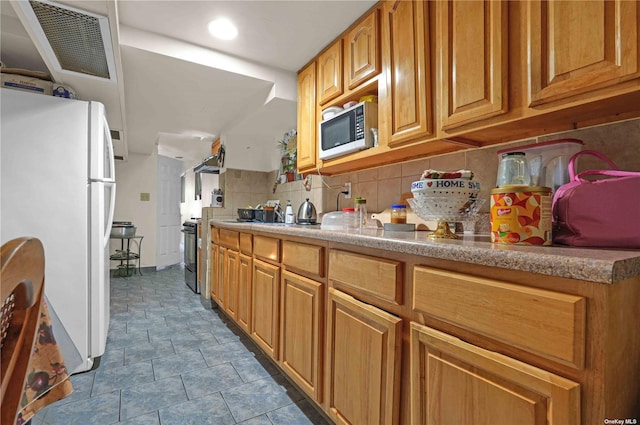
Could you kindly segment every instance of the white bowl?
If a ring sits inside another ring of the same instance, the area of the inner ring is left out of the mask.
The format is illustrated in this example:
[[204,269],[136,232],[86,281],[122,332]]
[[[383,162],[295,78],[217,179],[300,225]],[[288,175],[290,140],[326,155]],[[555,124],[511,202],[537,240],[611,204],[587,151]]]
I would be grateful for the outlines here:
[[334,116],[338,113],[344,110],[342,109],[344,108],[337,106],[332,106],[322,111],[322,116],[324,121]]
[[474,216],[477,212],[479,208],[483,203],[484,199],[477,199],[472,197],[460,196],[449,196],[451,197],[412,198],[407,199],[413,211],[421,218],[426,220],[455,219],[464,220]]
[[414,198],[430,198],[434,197],[443,198],[454,197],[467,198],[477,196],[480,190],[480,183],[466,179],[423,179],[418,181],[412,182],[411,189]]

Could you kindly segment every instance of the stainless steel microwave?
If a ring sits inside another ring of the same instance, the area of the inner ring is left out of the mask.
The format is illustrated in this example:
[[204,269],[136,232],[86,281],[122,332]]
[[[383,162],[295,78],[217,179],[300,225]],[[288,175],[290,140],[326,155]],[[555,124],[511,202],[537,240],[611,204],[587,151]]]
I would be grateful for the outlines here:
[[352,107],[347,109],[319,123],[319,158],[324,160],[344,155],[372,147],[374,142],[374,138],[371,129],[378,127],[378,107],[377,103],[369,102],[362,102]]

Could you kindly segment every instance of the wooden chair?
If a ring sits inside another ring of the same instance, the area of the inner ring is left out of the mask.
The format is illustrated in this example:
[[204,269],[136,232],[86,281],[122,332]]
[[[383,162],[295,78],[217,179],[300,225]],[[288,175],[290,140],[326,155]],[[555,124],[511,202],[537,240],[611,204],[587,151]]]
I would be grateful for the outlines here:
[[41,302],[44,292],[44,251],[41,241],[35,238],[17,238],[2,245],[0,255],[0,270],[1,288],[0,295],[3,303],[1,309],[1,332],[0,336],[1,352],[1,425],[13,425],[17,413],[39,320]]

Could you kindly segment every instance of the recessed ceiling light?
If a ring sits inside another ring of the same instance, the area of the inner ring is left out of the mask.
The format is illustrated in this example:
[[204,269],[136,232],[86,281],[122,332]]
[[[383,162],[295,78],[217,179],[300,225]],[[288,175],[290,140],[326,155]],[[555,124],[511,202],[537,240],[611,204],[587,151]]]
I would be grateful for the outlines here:
[[208,24],[208,29],[211,35],[217,38],[225,40],[231,40],[237,37],[238,31],[236,27],[229,19],[221,17],[216,19],[212,21]]

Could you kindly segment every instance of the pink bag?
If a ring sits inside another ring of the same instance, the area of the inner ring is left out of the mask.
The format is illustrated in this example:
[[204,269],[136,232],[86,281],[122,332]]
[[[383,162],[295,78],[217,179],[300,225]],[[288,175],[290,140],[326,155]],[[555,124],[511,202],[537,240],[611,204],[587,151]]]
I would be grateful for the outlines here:
[[[577,153],[570,158],[568,166],[570,182],[559,187],[554,196],[552,209],[554,222],[553,233],[553,242],[570,246],[597,247],[640,248],[640,172],[620,171],[612,161],[598,151],[586,150]],[[608,164],[612,170],[588,170],[575,175],[575,162],[578,157],[586,154],[596,156]],[[586,180],[585,176],[601,176],[607,178],[595,180]]]

